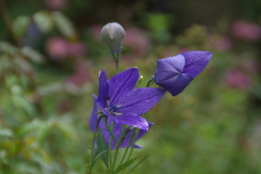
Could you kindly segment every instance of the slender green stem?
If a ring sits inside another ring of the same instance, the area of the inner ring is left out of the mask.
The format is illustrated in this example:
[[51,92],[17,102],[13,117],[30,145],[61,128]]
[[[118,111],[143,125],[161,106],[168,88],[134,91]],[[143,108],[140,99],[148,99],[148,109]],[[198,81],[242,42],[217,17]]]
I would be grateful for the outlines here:
[[16,44],[19,45],[18,42],[18,41],[15,37],[13,33],[12,24],[13,23],[9,13],[8,10],[8,9],[4,1],[5,0],[0,0],[0,12],[2,16],[8,30]]
[[97,132],[99,125],[100,120],[105,116],[103,115],[101,116],[100,116],[97,122],[93,137],[92,141],[91,154],[90,164],[89,167],[90,165],[89,172],[88,174],[92,173],[91,172],[91,169],[93,157],[94,144]]
[[116,62],[116,65],[117,73],[119,73],[119,69],[118,62]]
[[120,163],[119,166],[122,164],[128,151],[129,147],[134,135],[135,131],[134,129],[131,135],[130,139],[126,148],[124,154]]
[[[98,128],[96,128],[94,134],[92,142],[91,153],[90,166],[89,164],[90,168],[92,165],[93,155],[94,143],[97,131]],[[91,173],[91,167],[89,170],[89,174]]]
[[119,62],[121,55],[121,53],[113,53],[112,56],[116,64],[117,73],[119,73]]
[[[108,164],[109,168],[110,171],[111,167],[111,149],[112,141],[112,137],[110,134],[110,140],[109,149],[109,153],[108,151],[109,155],[109,159],[107,160],[109,160]],[[112,125],[112,133],[113,131],[113,126],[114,124],[113,121],[111,127]]]
[[[135,128],[134,131],[135,132],[137,130],[134,140],[132,146],[131,150],[127,159],[127,162],[129,160],[132,154],[136,140],[139,133],[139,129]],[[122,173],[123,174],[124,174],[126,168],[125,168]]]
[[112,166],[111,173],[113,173],[113,171],[117,158],[117,156],[120,144],[121,144],[123,136],[125,131],[126,125],[123,125],[122,128],[122,130],[120,138],[117,144],[116,145],[116,149],[114,158]]

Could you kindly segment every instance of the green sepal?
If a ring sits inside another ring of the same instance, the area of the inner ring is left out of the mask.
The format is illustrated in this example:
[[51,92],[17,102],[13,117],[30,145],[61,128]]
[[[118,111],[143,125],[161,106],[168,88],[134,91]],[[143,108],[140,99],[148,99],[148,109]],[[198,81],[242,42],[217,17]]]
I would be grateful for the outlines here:
[[[100,129],[98,129],[97,142],[97,147],[98,153],[104,152],[105,153],[100,154],[103,161],[107,168],[108,168],[108,161],[109,157],[108,152],[108,147],[104,138]],[[103,151],[107,151],[105,152]]]
[[136,127],[131,127],[124,133],[121,143],[123,142],[127,135],[131,130],[135,128]]
[[116,144],[117,142],[117,141],[110,126],[107,124],[106,118],[103,117],[103,120],[105,124],[106,128],[114,140]]

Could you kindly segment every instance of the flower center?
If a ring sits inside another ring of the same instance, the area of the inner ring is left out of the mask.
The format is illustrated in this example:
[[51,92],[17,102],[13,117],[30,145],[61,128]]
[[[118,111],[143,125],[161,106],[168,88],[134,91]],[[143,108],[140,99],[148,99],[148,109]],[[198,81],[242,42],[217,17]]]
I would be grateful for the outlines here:
[[107,108],[104,109],[107,110],[109,113],[110,114],[114,116],[123,115],[120,113],[115,112],[115,110],[117,110],[122,104],[117,105],[110,107],[109,99],[107,99],[107,106],[108,104]]

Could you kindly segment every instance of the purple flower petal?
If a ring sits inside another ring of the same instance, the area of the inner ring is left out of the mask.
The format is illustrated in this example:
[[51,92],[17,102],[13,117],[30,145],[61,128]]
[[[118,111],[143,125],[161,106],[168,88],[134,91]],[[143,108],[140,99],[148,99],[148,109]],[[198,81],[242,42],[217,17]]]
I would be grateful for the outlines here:
[[157,61],[157,69],[155,75],[156,84],[161,86],[164,89],[170,92],[173,96],[177,95],[184,90],[186,86],[188,86],[191,81],[206,67],[213,54],[209,52],[205,51],[190,51],[178,55],[173,57],[165,58]]
[[109,86],[110,104],[111,106],[115,105],[115,101],[116,102],[122,97],[124,97],[131,91],[135,88],[136,82],[138,81],[139,77],[139,72],[137,68],[131,68],[131,69],[124,71],[112,77],[109,81]]
[[122,124],[130,125],[137,128],[146,130],[148,131],[149,126],[147,121],[143,117],[137,116],[138,115],[131,113],[129,113],[125,115],[117,116],[116,115],[115,120],[117,120],[117,123]]
[[177,72],[177,73],[183,71],[185,64],[185,57],[183,55],[179,54],[179,55],[167,58],[162,59],[157,61],[158,66],[156,71],[161,70],[167,71],[168,69],[172,71],[173,71],[174,68]]
[[156,84],[160,85],[162,87],[166,90],[170,92],[173,95],[171,96],[175,96],[177,95],[184,90],[186,86],[188,86],[190,82],[194,79],[193,77],[187,74],[179,74],[163,81],[157,82],[157,80],[156,79]]
[[105,107],[107,102],[106,99],[106,98],[108,95],[108,90],[109,86],[108,84],[106,72],[102,70],[100,70],[99,79],[99,93],[97,101],[102,107]]
[[135,90],[134,90],[127,96],[121,99],[118,103],[120,105],[122,105],[114,112],[123,113],[134,113],[137,115],[141,115],[147,112],[148,111],[160,100],[163,95],[165,91],[159,88],[139,88]]
[[98,112],[98,108],[96,102],[97,98],[94,94],[93,96],[94,100],[94,104],[91,116],[90,117],[89,123],[90,127],[90,129],[93,133],[95,131],[96,125],[98,120],[96,112],[97,113]]
[[213,54],[213,53],[205,51],[188,51],[190,52],[185,52],[181,54],[185,57],[185,68],[183,69],[183,73],[185,73],[189,74],[193,77],[195,77],[202,72],[207,65],[211,58]]

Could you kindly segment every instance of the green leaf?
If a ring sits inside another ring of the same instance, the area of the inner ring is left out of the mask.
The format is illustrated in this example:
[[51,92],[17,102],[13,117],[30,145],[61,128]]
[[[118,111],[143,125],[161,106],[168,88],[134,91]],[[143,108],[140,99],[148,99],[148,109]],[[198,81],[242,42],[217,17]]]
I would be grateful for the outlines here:
[[146,156],[139,161],[127,174],[131,173],[134,169],[148,157],[148,155]]
[[28,134],[34,130],[36,126],[37,128],[38,124],[38,121],[36,120],[34,121],[21,126],[18,130],[17,132],[17,136],[20,137],[26,136]]
[[88,171],[90,166],[89,165],[89,164],[87,164],[82,167],[86,168]]
[[91,164],[90,168],[91,169],[98,158],[104,153],[108,152],[107,149],[106,151],[100,152],[95,156],[92,162],[92,166]]
[[24,46],[21,50],[21,51],[23,54],[25,56],[34,62],[39,63],[43,63],[44,61],[44,56],[39,53],[39,52],[35,50],[30,47],[26,46],[25,48]]
[[68,18],[61,13],[59,12],[54,12],[53,11],[52,16],[54,20],[55,24],[60,32],[66,37],[69,39],[74,39],[76,37],[76,33],[73,25]]
[[33,19],[34,20],[36,24],[43,33],[44,33],[48,32],[52,30],[53,26],[52,20],[49,13],[46,11],[42,11],[40,12],[36,12],[38,13],[34,14]]
[[127,161],[120,166],[115,170],[114,174],[118,173],[122,170],[126,168],[132,164],[137,158],[140,158],[138,157],[131,159]]
[[20,37],[24,35],[26,31],[28,26],[29,26],[30,22],[30,18],[26,16],[21,16],[17,17],[14,21],[12,25],[12,29],[15,36],[16,37],[20,38]]
[[108,147],[100,129],[98,129],[97,144],[97,149],[99,153],[104,152],[102,151],[107,151],[107,152],[101,154],[101,157],[103,161],[107,168],[108,168],[108,161],[109,157],[108,153]]
[[13,132],[11,130],[5,129],[1,129],[0,127],[0,138],[1,136],[6,137],[13,137]]
[[110,126],[107,124],[105,117],[103,117],[103,120],[105,124],[106,128],[109,132],[113,139],[114,139],[115,143],[117,143],[117,141]]
[[6,53],[14,55],[15,54],[17,54],[18,50],[16,47],[6,42],[2,42],[1,40],[0,45],[0,50],[2,53]]
[[49,133],[51,128],[50,125],[49,125],[45,123],[44,123],[39,127],[37,128],[36,133],[36,138],[39,143],[42,143],[46,138]]

